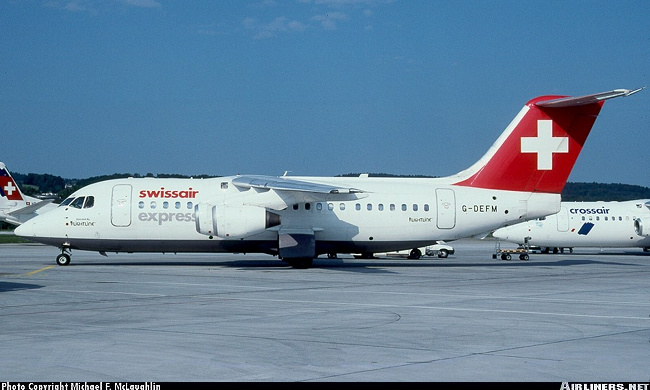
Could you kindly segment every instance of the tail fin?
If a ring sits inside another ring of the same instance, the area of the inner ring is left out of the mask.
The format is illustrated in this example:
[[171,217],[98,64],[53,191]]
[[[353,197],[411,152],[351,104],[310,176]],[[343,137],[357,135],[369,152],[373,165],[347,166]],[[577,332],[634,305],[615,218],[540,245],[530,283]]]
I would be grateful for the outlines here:
[[9,200],[18,201],[23,201],[24,199],[23,195],[12,177],[6,167],[4,163],[0,162],[0,196],[5,197]]
[[471,167],[458,175],[460,180],[455,185],[492,189],[530,192],[561,193],[587,137],[605,100],[621,96],[630,96],[646,87],[633,90],[620,89],[581,97],[547,96],[538,97],[529,101],[483,157]]

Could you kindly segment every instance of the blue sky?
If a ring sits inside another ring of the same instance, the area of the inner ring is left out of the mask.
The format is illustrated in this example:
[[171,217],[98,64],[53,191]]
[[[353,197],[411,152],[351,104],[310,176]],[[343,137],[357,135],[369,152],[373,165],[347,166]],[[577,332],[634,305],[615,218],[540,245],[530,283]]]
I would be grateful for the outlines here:
[[[3,32],[0,41],[0,158],[13,172],[47,173],[71,179],[115,173],[248,174],[333,176],[353,172],[446,176],[464,169],[480,158],[529,98],[545,94],[581,95],[621,88],[636,88],[650,84],[650,1],[596,1],[276,0],[245,1],[103,0],[10,0],[0,2],[0,20]],[[623,183],[650,186],[650,88],[636,95],[607,101],[569,179],[575,182]]]

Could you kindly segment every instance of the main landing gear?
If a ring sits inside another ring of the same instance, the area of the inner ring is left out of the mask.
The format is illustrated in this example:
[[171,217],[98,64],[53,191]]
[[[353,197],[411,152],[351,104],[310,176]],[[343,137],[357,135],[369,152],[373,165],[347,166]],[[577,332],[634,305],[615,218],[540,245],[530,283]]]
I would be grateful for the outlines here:
[[60,266],[66,266],[70,264],[71,258],[71,251],[69,247],[64,246],[64,247],[60,248],[62,253],[57,256],[56,259],[56,263]]

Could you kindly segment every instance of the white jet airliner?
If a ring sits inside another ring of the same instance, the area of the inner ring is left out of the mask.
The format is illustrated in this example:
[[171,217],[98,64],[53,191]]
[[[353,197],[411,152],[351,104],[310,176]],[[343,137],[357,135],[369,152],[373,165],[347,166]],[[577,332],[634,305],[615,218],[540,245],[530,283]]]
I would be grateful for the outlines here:
[[646,252],[650,250],[650,199],[617,202],[562,202],[560,212],[556,214],[498,229],[492,234],[497,239],[522,245],[526,242],[531,246],[539,246],[543,253],[563,251],[567,248],[572,251],[573,247],[628,248],[643,248]]
[[4,163],[0,162],[0,221],[15,225],[19,225],[32,218],[49,210],[56,208],[58,205],[51,203],[51,200],[44,200],[24,195],[10,174]]
[[310,267],[314,258],[322,254],[388,252],[423,247],[441,240],[449,241],[474,235],[523,221],[557,213],[560,208],[560,194],[588,135],[605,100],[639,92],[621,89],[579,97],[541,96],[528,102],[483,157],[466,170],[448,177],[436,178],[306,177],[240,175],[209,179],[181,179],[135,178],[110,180],[90,185],[75,192],[56,209],[20,225],[14,233],[31,240],[62,248],[56,263],[67,266],[72,249],[106,252],[210,252],[265,253],[275,255],[296,268]]

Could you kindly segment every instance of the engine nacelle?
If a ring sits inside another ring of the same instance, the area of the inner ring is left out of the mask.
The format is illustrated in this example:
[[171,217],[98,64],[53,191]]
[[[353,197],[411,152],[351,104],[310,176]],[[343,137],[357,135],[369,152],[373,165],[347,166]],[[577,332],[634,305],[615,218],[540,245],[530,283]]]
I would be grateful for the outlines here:
[[200,203],[195,206],[195,215],[196,229],[199,233],[211,236],[215,236],[226,239],[233,238],[242,238],[262,232],[267,229],[280,224],[280,215],[272,213],[261,207],[253,206],[237,206],[219,205],[217,206],[205,203]]
[[649,235],[650,235],[650,229],[644,229],[643,223],[641,219],[642,218],[638,218],[634,220],[634,229],[637,235],[645,237]]

